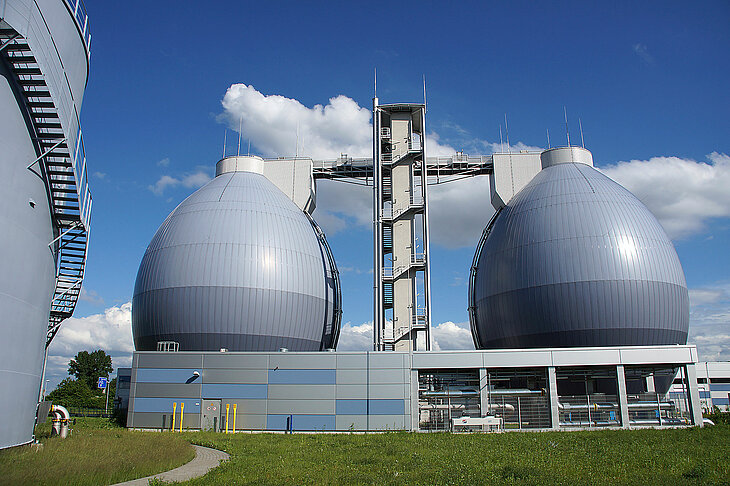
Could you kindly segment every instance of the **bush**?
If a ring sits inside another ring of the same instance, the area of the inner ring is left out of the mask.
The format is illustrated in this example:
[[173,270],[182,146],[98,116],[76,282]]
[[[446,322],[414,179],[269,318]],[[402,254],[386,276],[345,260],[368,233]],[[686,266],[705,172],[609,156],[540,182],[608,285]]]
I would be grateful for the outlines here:
[[711,412],[703,414],[703,416],[710,419],[717,425],[721,424],[726,425],[730,425],[730,412],[722,412],[716,405]]

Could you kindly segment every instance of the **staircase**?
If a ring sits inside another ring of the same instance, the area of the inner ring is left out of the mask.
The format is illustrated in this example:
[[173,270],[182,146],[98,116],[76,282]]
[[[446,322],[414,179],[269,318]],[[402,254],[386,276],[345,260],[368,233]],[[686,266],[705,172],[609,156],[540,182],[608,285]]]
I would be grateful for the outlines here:
[[28,161],[28,168],[42,177],[46,186],[55,238],[48,244],[56,259],[56,282],[50,309],[46,346],[50,345],[63,320],[71,316],[80,295],[88,248],[92,197],[89,190],[82,134],[80,128],[74,141],[64,132],[57,108],[40,67],[28,44],[15,30],[0,21],[0,54],[12,71],[17,90],[23,99],[27,115],[31,123],[38,157],[33,161]]

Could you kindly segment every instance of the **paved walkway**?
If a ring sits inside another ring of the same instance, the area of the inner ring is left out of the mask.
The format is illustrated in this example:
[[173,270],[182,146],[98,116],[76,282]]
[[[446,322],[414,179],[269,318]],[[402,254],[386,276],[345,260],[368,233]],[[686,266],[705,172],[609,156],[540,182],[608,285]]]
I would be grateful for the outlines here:
[[193,445],[196,453],[195,458],[189,462],[175,469],[162,473],[156,475],[120,483],[112,486],[148,486],[150,480],[155,478],[165,482],[174,482],[185,481],[205,475],[210,470],[218,466],[220,462],[229,459],[229,454],[213,449],[196,445]]

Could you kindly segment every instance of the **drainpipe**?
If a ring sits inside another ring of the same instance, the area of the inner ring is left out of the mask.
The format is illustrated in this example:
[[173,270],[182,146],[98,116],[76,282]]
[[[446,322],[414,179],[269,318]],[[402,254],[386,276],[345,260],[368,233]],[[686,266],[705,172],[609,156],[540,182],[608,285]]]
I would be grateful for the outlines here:
[[68,424],[70,417],[68,410],[64,407],[59,405],[52,405],[50,411],[54,416],[52,422],[52,429],[51,436],[59,435],[62,438],[66,438],[68,434]]

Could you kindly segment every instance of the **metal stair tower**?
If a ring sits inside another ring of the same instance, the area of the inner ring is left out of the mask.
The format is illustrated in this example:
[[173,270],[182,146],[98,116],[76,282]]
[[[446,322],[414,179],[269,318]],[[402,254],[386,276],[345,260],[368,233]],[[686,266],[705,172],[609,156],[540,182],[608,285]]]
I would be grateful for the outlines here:
[[427,172],[425,168],[425,104],[379,104],[377,96],[373,101],[373,154],[374,272],[374,349],[404,351],[431,350],[430,322],[430,298],[427,193]]

